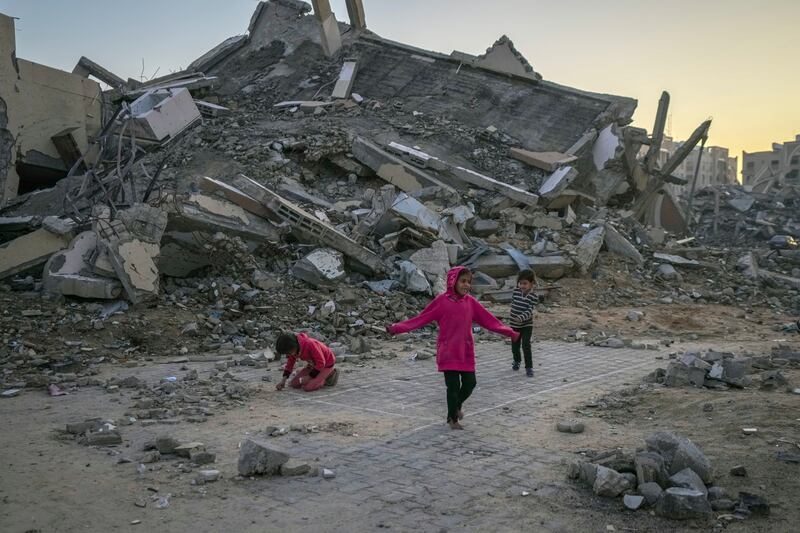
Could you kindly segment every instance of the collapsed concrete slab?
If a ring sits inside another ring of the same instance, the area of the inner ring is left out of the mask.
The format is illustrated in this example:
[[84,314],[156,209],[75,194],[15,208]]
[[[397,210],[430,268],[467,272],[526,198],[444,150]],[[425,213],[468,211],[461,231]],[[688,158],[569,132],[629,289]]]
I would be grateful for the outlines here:
[[[547,256],[543,257],[527,255],[526,257],[534,273],[541,278],[558,279],[564,276],[574,268],[574,262],[566,256]],[[501,278],[515,275],[520,271],[517,262],[511,257],[507,255],[485,255],[478,258],[475,262],[474,269],[494,278]]]
[[604,240],[606,248],[611,252],[627,259],[638,265],[644,264],[643,258],[634,245],[614,228],[611,224],[605,223],[605,235]]
[[568,165],[557,169],[541,184],[539,191],[539,195],[548,199],[557,197],[575,181],[579,174],[574,167]]
[[204,231],[212,234],[218,231],[222,230],[231,235],[258,242],[279,242],[283,236],[289,231],[287,227],[279,227],[266,219],[248,212],[240,206],[223,199],[202,194],[192,194],[176,203],[176,211],[169,216],[169,229],[176,231]]
[[249,196],[256,199],[272,212],[274,218],[286,224],[297,237],[308,242],[316,242],[339,251],[349,258],[353,268],[368,275],[372,275],[386,271],[386,267],[381,258],[352,239],[343,234],[328,224],[322,222],[312,215],[265,187],[245,176],[239,175],[233,179],[234,186]]
[[524,78],[531,81],[538,81],[542,79],[541,75],[535,71],[528,61],[515,47],[512,41],[504,34],[480,56],[476,56],[462,52],[452,51],[450,57],[463,63],[478,68],[502,74]]
[[239,35],[228,38],[218,45],[194,61],[187,67],[186,71],[208,73],[248,43],[248,35]]
[[344,257],[340,252],[330,249],[320,248],[312,252],[299,261],[295,263],[292,269],[294,276],[310,284],[315,287],[334,287],[337,283],[345,278],[346,274],[344,267]]
[[100,299],[114,299],[119,297],[122,291],[122,285],[115,279],[92,275],[89,259],[94,253],[97,246],[97,237],[94,231],[88,231],[80,234],[72,241],[67,249],[57,252],[50,257],[45,266],[43,273],[43,286],[46,291],[67,296],[78,296],[83,298]]
[[173,89],[150,90],[130,104],[130,111],[132,118],[132,130],[137,139],[149,140],[161,143],[176,137],[186,129],[201,119],[201,115],[189,91],[185,88],[177,88]]
[[339,99],[349,98],[351,94],[357,71],[357,63],[354,61],[345,61],[342,67],[338,80],[335,85],[331,95],[332,98]]
[[590,269],[594,263],[604,242],[605,230],[603,225],[593,229],[584,235],[579,242],[576,249],[575,259],[582,273],[586,274]]
[[576,161],[577,157],[571,155],[558,152],[534,152],[518,148],[510,148],[509,153],[512,157],[529,165],[549,172],[552,172],[565,165]]
[[146,242],[134,237],[130,237],[103,243],[109,254],[109,258],[129,300],[134,304],[158,295],[159,289],[159,272],[155,262],[160,250],[158,244]]
[[98,64],[83,56],[82,56],[76,65],[73,69],[72,73],[83,77],[93,76],[99,80],[114,88],[120,88],[125,85],[125,80],[124,80]]
[[405,192],[412,192],[427,187],[435,186],[457,195],[455,189],[435,178],[429,174],[409,164],[379,147],[373,143],[358,136],[354,141],[351,149],[354,156],[362,163],[370,168],[381,178]]
[[441,221],[440,217],[420,202],[404,193],[400,193],[391,206],[389,212],[394,214],[404,219],[415,226],[418,229],[435,235],[439,235],[441,226]]
[[451,172],[452,176],[459,180],[479,188],[492,191],[503,195],[519,203],[529,206],[534,206],[538,205],[539,200],[538,196],[522,189],[499,181],[471,170],[461,167],[453,167]]
[[245,210],[262,218],[268,219],[272,216],[272,212],[259,202],[238,189],[218,180],[207,177],[200,177],[197,181],[198,187],[203,191],[211,193],[217,193]]
[[72,234],[58,235],[42,228],[0,245],[0,279],[4,279],[13,275],[44,264],[55,253],[68,247],[72,239]]

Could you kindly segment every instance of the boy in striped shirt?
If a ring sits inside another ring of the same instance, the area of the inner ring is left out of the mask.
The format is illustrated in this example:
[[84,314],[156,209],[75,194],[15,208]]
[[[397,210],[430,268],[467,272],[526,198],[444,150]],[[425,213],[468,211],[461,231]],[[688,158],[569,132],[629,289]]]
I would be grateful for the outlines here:
[[521,333],[519,337],[512,345],[513,362],[512,370],[519,370],[521,359],[519,351],[523,351],[527,378],[533,376],[531,345],[533,325],[533,314],[539,299],[533,291],[535,276],[531,270],[524,270],[519,273],[517,287],[513,292],[509,324],[515,332]]

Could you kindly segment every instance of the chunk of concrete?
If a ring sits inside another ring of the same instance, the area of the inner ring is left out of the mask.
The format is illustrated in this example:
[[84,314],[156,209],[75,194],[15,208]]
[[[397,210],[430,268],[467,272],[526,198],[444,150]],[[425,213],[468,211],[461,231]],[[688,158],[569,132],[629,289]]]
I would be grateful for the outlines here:
[[183,232],[203,231],[212,234],[222,230],[229,235],[256,242],[279,242],[284,235],[288,232],[290,228],[277,225],[271,221],[253,214],[236,204],[226,200],[205,194],[194,193],[180,199],[176,205],[176,211],[169,215],[169,230]]
[[610,252],[620,256],[638,265],[642,265],[644,261],[642,256],[635,246],[611,225],[607,223],[605,225],[605,233],[604,242],[606,247]]
[[344,268],[344,257],[340,252],[331,249],[321,248],[313,251],[295,264],[292,270],[294,276],[316,287],[332,287],[346,276],[346,272]]
[[281,184],[279,184],[277,189],[279,193],[288,198],[301,203],[310,204],[330,210],[335,207],[329,202],[311,194],[298,182],[289,178],[284,178]]
[[500,229],[500,224],[496,220],[478,219],[473,222],[471,231],[475,236],[482,237],[487,237],[496,234]]
[[46,216],[42,222],[42,228],[47,230],[56,235],[69,237],[70,239],[74,234],[76,223],[70,219],[66,219],[54,216]]
[[529,192],[520,188],[502,182],[469,169],[457,166],[448,167],[449,175],[458,180],[478,188],[498,193],[516,202],[529,206],[536,206],[539,202],[539,197],[535,194]]
[[659,453],[653,452],[638,452],[634,458],[634,462],[637,478],[637,483],[641,485],[649,483],[656,483],[661,487],[667,486],[668,475],[666,469],[664,458]]
[[706,484],[710,483],[713,479],[711,463],[705,454],[693,443],[689,439],[667,432],[658,432],[648,436],[645,440],[648,450],[659,453],[664,458],[667,470],[670,475],[675,474],[686,468],[691,468],[700,478]]
[[645,500],[644,496],[627,494],[623,497],[623,502],[626,508],[630,510],[638,510],[643,504]]
[[582,273],[586,273],[590,270],[594,263],[604,242],[605,229],[602,225],[591,230],[582,237],[577,246],[576,251],[575,260]]
[[419,293],[432,294],[432,290],[431,285],[426,276],[415,264],[410,261],[401,261],[396,264],[399,270],[397,279],[410,293]]
[[354,141],[351,150],[356,159],[371,169],[381,178],[405,192],[413,192],[428,187],[440,187],[452,194],[458,194],[453,188],[420,169],[408,163],[402,159],[386,151],[375,144],[358,136]]
[[592,489],[597,496],[615,498],[630,487],[628,479],[617,471],[603,466],[598,466],[595,481]]
[[279,473],[281,466],[291,459],[287,453],[272,446],[260,439],[252,438],[248,438],[241,444],[237,466],[239,474],[243,476],[264,475],[273,475]]
[[572,184],[579,175],[579,172],[572,166],[566,165],[555,170],[542,184],[538,192],[540,196],[550,199],[557,197]]
[[686,468],[668,478],[669,484],[673,487],[678,487],[696,490],[702,492],[707,498],[708,494],[708,490],[705,484],[695,472],[690,468]]
[[137,238],[130,237],[125,239],[103,244],[108,252],[115,272],[124,289],[129,300],[133,303],[138,303],[147,299],[157,296],[159,292],[159,272],[155,262],[160,252],[159,245],[143,241]]
[[450,260],[447,245],[442,241],[436,241],[430,248],[417,251],[410,256],[410,261],[425,273],[432,286],[435,293],[440,293],[446,291],[446,281],[447,273],[450,268]]
[[[567,257],[561,256],[547,256],[543,257],[526,255],[531,268],[537,276],[549,279],[559,279],[573,269],[574,265],[573,261]],[[511,257],[507,255],[485,255],[480,257],[475,261],[474,268],[496,279],[515,275],[519,272],[519,268],[515,260]]]
[[404,193],[400,193],[389,210],[394,214],[401,217],[419,229],[437,235],[440,233],[441,225],[441,218],[420,202]]
[[688,259],[681,256],[661,253],[654,253],[653,258],[659,261],[673,265],[688,268],[702,268],[701,263],[695,260]]
[[659,264],[657,268],[656,276],[660,278],[667,281],[682,281],[682,276],[672,265],[668,264]]
[[75,238],[68,249],[57,252],[46,263],[43,273],[43,281],[44,289],[51,293],[95,299],[117,299],[122,292],[122,286],[118,280],[94,275],[88,260],[95,252],[97,245],[97,236],[92,230],[80,234]]
[[646,500],[648,505],[652,506],[657,504],[663,493],[663,489],[658,483],[654,482],[647,482],[638,486],[638,491]]
[[509,152],[512,157],[529,165],[549,172],[553,172],[562,166],[577,160],[577,157],[571,155],[558,152],[534,152],[518,148],[511,148]]
[[184,88],[173,88],[169,89],[150,90],[130,104],[130,111],[132,118],[131,127],[137,138],[160,142],[164,142],[177,136],[190,126],[201,119],[201,115],[188,89]]
[[0,279],[6,278],[29,269],[42,265],[54,254],[68,247],[71,240],[71,235],[57,235],[45,229],[40,229],[0,245]]
[[672,487],[666,490],[656,506],[656,515],[675,520],[703,519],[708,517],[712,511],[710,504],[702,492],[692,489]]
[[306,474],[310,472],[311,468],[309,464],[295,459],[290,459],[280,466],[280,474],[283,476],[297,476]]
[[335,99],[345,99],[350,97],[355,79],[357,70],[357,63],[354,61],[345,61],[340,72],[339,78],[336,83],[332,92],[331,97]]

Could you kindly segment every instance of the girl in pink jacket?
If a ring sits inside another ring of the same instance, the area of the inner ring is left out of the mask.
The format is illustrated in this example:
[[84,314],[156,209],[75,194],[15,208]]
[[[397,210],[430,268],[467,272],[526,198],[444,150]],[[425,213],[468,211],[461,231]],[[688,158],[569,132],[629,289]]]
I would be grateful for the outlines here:
[[436,359],[438,370],[444,373],[447,395],[448,414],[447,421],[452,429],[463,429],[458,420],[463,419],[462,404],[471,394],[476,385],[475,372],[475,356],[472,326],[474,321],[484,328],[516,340],[520,334],[506,326],[482,306],[475,298],[468,294],[471,289],[472,273],[465,267],[455,267],[447,273],[447,291],[437,297],[416,317],[387,327],[387,332],[393,335],[409,332],[423,327],[432,322],[437,321],[439,328]]

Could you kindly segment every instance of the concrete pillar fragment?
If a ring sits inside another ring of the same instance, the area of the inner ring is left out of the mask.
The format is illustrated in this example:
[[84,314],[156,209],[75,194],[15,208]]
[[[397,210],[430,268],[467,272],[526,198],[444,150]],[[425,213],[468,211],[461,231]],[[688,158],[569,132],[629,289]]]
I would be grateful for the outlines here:
[[341,36],[336,18],[332,11],[328,0],[312,0],[315,16],[320,24],[321,40],[321,45],[326,56],[330,57],[337,53],[342,45]]
[[366,28],[365,13],[362,0],[346,0],[346,5],[350,21],[350,25],[354,28],[362,30]]

